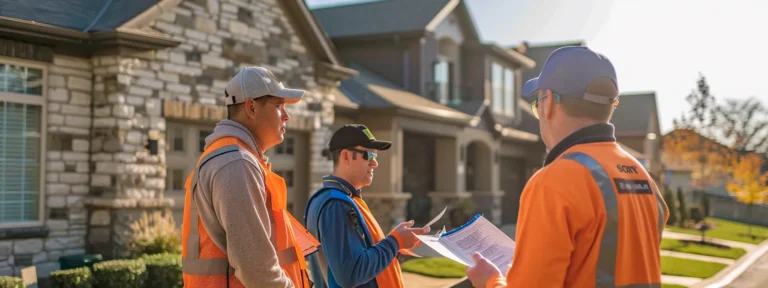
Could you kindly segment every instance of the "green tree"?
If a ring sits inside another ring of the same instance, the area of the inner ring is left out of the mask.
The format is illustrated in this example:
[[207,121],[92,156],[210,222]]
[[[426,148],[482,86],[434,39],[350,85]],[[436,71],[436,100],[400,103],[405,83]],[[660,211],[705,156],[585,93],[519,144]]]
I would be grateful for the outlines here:
[[685,222],[688,218],[688,213],[685,202],[682,189],[683,188],[679,187],[677,189],[677,196],[679,204],[678,209],[680,218],[678,223],[680,227],[684,227]]
[[701,198],[700,196],[701,201],[700,206],[701,204],[701,211],[703,215],[704,218],[709,217],[710,213],[710,204],[709,195],[704,191],[699,191]]
[[666,203],[668,207],[669,211],[669,217],[667,221],[667,225],[674,225],[677,221],[677,216],[676,205],[673,193],[672,192],[669,188],[670,187],[664,187],[664,200]]

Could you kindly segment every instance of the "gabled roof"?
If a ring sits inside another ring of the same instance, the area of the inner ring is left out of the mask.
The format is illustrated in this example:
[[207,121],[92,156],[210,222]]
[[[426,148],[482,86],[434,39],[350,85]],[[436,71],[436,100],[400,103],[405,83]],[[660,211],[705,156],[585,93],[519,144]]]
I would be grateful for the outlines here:
[[471,18],[462,0],[386,0],[382,1],[369,2],[315,9],[313,11],[317,18],[331,38],[342,38],[399,33],[421,33],[434,30],[441,21],[453,11],[458,11],[458,15],[468,22],[466,26],[468,37],[477,42],[479,37]]
[[[526,43],[521,44],[526,46],[524,55],[536,62],[539,65],[523,71],[523,83],[533,78],[538,77],[544,64],[551,53],[559,48],[567,46],[586,46],[585,42],[581,40],[574,40],[576,41],[571,41],[552,43],[546,43],[535,45],[529,45]],[[514,47],[508,49],[515,50]]]
[[[648,132],[658,131],[655,133],[660,133],[660,128],[659,124],[656,97],[655,92],[645,92],[643,93],[621,94],[619,98],[619,105],[615,111],[610,122],[616,127],[616,136],[645,136]],[[655,117],[655,127],[651,127],[651,117]]]
[[[75,45],[82,50],[95,50],[111,48],[120,45],[137,49],[156,49],[178,46],[180,42],[145,27],[166,12],[181,4],[182,0],[23,0],[0,0],[0,30],[5,36],[54,46],[58,44]],[[302,0],[279,0],[278,3],[284,8],[288,17],[297,24],[297,31],[320,61],[317,70],[322,73],[328,73],[331,78],[346,79],[357,72],[341,66],[334,47]]]
[[140,13],[161,1],[159,0],[117,0],[105,1],[83,0],[26,0],[22,1],[16,0],[0,0],[0,16],[20,19],[37,22],[84,32],[113,30]]
[[[348,65],[359,72],[357,76],[341,82],[339,89],[344,95],[335,95],[337,105],[345,103],[348,107],[350,102],[356,104],[361,110],[368,109],[394,109],[429,117],[436,118],[451,122],[464,123],[468,123],[472,118],[472,116],[412,93],[384,79],[361,66],[355,63]],[[339,98],[344,96],[348,99]]]

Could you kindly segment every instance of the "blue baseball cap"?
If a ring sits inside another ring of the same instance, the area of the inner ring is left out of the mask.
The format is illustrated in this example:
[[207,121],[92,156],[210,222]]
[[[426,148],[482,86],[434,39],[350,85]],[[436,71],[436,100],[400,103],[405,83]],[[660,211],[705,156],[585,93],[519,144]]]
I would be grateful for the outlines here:
[[[526,82],[523,87],[523,97],[528,100],[536,98],[535,92],[541,89],[548,89],[561,96],[579,98],[599,104],[611,104],[618,100],[618,85],[616,73],[613,65],[605,56],[582,46],[566,46],[553,51],[543,65],[540,75]],[[593,81],[601,78],[609,78],[616,86],[617,95],[597,95],[588,93],[587,89]]]

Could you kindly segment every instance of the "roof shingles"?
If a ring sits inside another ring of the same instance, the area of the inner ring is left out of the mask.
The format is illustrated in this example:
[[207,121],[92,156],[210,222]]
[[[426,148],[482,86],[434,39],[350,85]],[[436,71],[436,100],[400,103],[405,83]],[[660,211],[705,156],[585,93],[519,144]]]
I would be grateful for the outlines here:
[[124,23],[136,16],[161,0],[58,0],[54,1],[46,0],[27,0],[23,1],[13,0],[0,0],[0,16],[27,20],[85,32],[114,30]]
[[388,0],[325,8],[314,9],[315,16],[331,38],[348,37],[383,34],[398,32],[404,32],[423,31],[426,27],[451,0]]

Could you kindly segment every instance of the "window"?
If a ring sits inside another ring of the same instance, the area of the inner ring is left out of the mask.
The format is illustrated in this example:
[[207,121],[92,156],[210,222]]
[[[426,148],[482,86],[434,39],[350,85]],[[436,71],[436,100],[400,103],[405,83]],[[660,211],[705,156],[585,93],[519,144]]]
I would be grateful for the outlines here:
[[453,78],[453,66],[450,62],[443,60],[438,60],[434,66],[434,71],[435,93],[434,97],[435,101],[445,105],[454,97],[451,97],[453,91],[451,82]]
[[508,116],[514,116],[514,101],[515,97],[514,92],[514,72],[510,69],[505,69],[504,78],[504,113]]
[[294,153],[294,137],[290,136],[286,136],[283,142],[275,147],[276,149],[276,153],[279,155],[293,155]]
[[167,137],[166,141],[168,146],[169,151],[180,152],[184,152],[184,129],[181,127],[169,127],[167,134]]
[[288,188],[292,188],[293,186],[293,170],[278,170],[274,172],[277,174],[285,180],[286,186]]
[[0,226],[23,226],[42,222],[42,187],[44,159],[43,160],[45,118],[44,77],[45,72],[42,67],[29,64],[22,64],[0,59]]
[[492,63],[491,77],[492,85],[492,103],[493,111],[497,113],[502,113],[503,111],[503,75],[503,69],[501,65],[497,63]]
[[166,181],[166,190],[185,190],[185,186],[186,178],[183,169],[172,169],[168,175]]
[[200,130],[198,134],[199,138],[199,150],[197,150],[201,153],[204,152],[205,146],[205,138],[213,132],[206,130]]

